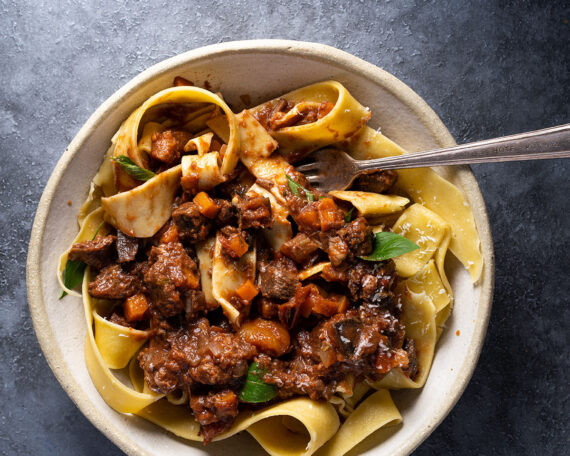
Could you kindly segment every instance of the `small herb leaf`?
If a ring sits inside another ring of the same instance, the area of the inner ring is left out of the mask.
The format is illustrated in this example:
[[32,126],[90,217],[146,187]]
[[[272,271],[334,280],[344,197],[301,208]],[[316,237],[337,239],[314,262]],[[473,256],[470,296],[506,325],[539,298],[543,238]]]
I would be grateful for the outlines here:
[[287,175],[286,174],[286,178],[288,182],[289,187],[292,193],[296,196],[300,196],[300,191],[304,192],[309,202],[313,202],[314,200],[314,194],[312,193],[308,190],[294,181]]
[[352,216],[354,209],[354,207],[353,207],[346,213],[345,218],[345,222],[348,223],[352,220]]
[[122,167],[124,171],[132,177],[140,181],[146,181],[150,179],[156,174],[149,170],[140,167],[133,162],[129,157],[124,155],[119,155],[121,156],[111,158],[113,161]]
[[[65,269],[62,274],[64,284],[68,289],[72,289],[79,285],[82,282],[84,273],[86,267],[85,263],[78,260],[67,260]],[[67,293],[63,290],[59,298],[62,299]]]
[[419,249],[418,245],[404,237],[395,233],[389,232],[377,232],[375,236],[373,252],[367,256],[360,257],[361,259],[369,261],[380,261],[399,256],[410,252],[414,250]]
[[277,386],[269,384],[263,382],[262,378],[265,372],[256,361],[250,365],[247,376],[246,382],[240,392],[239,397],[241,401],[249,403],[261,403],[266,402],[274,398],[277,394]]

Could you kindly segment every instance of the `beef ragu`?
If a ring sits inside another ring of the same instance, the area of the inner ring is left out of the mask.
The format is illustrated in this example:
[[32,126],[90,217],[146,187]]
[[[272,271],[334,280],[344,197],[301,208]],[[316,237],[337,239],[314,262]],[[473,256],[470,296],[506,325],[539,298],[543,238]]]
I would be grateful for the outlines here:
[[[299,396],[316,401],[332,401],[333,397],[350,397],[360,384],[380,382],[394,369],[409,382],[426,373],[417,352],[427,344],[407,336],[402,301],[402,282],[393,258],[419,247],[389,229],[397,216],[408,213],[405,197],[393,196],[397,173],[383,170],[357,178],[352,189],[395,203],[388,213],[363,213],[349,202],[317,190],[286,160],[299,157],[288,141],[278,142],[279,133],[322,121],[337,108],[334,102],[288,101],[282,97],[235,116],[234,125],[222,100],[208,94],[227,113],[195,102],[160,106],[144,127],[134,128],[139,152],[114,163],[115,185],[123,191],[100,201],[107,222],[101,232],[72,246],[66,260],[89,266],[91,279],[86,288],[90,296],[110,303],[110,310],[103,316],[111,323],[141,331],[147,339],[134,358],[150,391],[170,397],[183,398],[198,424],[205,444],[232,426],[240,411],[254,410]],[[361,107],[361,113],[344,132],[325,127],[328,144],[347,139],[371,117],[368,109]],[[388,234],[407,242],[405,250],[379,255],[378,236]],[[139,213],[147,214],[156,226],[150,233]],[[141,201],[141,193],[152,185],[152,202]],[[241,152],[235,150],[235,130],[241,131]],[[177,76],[174,86],[180,88],[192,83]],[[420,268],[434,267],[426,258]],[[260,151],[256,158],[251,155],[256,146]],[[417,264],[401,266],[406,272]],[[218,128],[224,121],[231,129]],[[124,204],[123,194],[133,199]],[[222,171],[233,158],[229,171]]]

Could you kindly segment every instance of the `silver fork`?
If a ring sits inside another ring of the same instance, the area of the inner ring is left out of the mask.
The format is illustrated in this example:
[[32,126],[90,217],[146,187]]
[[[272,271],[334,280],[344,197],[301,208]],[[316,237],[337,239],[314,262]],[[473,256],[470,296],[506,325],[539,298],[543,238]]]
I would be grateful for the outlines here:
[[380,170],[482,163],[561,158],[570,158],[570,123],[545,129],[450,147],[422,152],[369,160],[355,160],[346,153],[338,149],[328,148],[316,151],[310,157],[313,161],[297,167],[298,171],[306,173],[309,183],[323,192],[346,189],[360,175]]

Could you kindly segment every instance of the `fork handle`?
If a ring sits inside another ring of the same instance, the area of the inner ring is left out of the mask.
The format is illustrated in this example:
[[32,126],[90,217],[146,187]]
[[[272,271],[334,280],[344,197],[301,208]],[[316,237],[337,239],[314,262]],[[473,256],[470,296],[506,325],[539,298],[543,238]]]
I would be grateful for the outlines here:
[[544,159],[563,158],[570,158],[570,123],[558,126],[530,132],[470,143],[452,147],[377,159],[357,161],[358,172],[380,169],[395,169],[452,165]]

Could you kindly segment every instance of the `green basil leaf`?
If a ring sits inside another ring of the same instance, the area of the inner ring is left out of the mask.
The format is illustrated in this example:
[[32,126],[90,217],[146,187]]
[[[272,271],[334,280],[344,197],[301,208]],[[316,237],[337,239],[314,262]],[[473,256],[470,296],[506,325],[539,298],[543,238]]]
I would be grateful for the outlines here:
[[120,156],[111,158],[113,161],[122,167],[124,171],[132,177],[140,181],[146,181],[150,179],[156,174],[149,170],[142,168],[137,165],[127,156],[122,155]]
[[352,218],[353,210],[354,212],[354,207],[353,207],[346,213],[345,218],[345,222],[347,223],[351,222]]
[[[78,260],[67,260],[65,269],[62,274],[63,281],[65,285],[68,289],[72,289],[79,285],[82,282],[84,273],[86,267],[85,263]],[[61,299],[68,294],[63,290],[61,294],[58,299]]]
[[420,248],[418,245],[404,237],[395,233],[389,232],[377,232],[375,236],[373,252],[369,255],[360,257],[361,259],[369,261],[380,261],[399,256]]
[[240,392],[239,397],[241,401],[249,403],[261,403],[266,402],[274,398],[277,394],[277,386],[269,384],[263,382],[262,378],[265,372],[256,361],[250,365],[245,383]]
[[[82,262],[78,260],[73,261],[67,260],[65,269],[62,274],[63,282],[67,288],[71,289],[78,285],[82,282],[84,272],[86,265]],[[103,220],[99,225],[94,234],[91,240],[94,240],[105,222]],[[66,291],[62,290],[59,299],[61,299],[67,295]]]
[[300,191],[304,192],[309,202],[313,202],[314,200],[314,194],[312,193],[308,190],[294,181],[286,174],[286,178],[288,182],[289,187],[292,193],[296,196],[301,196]]

